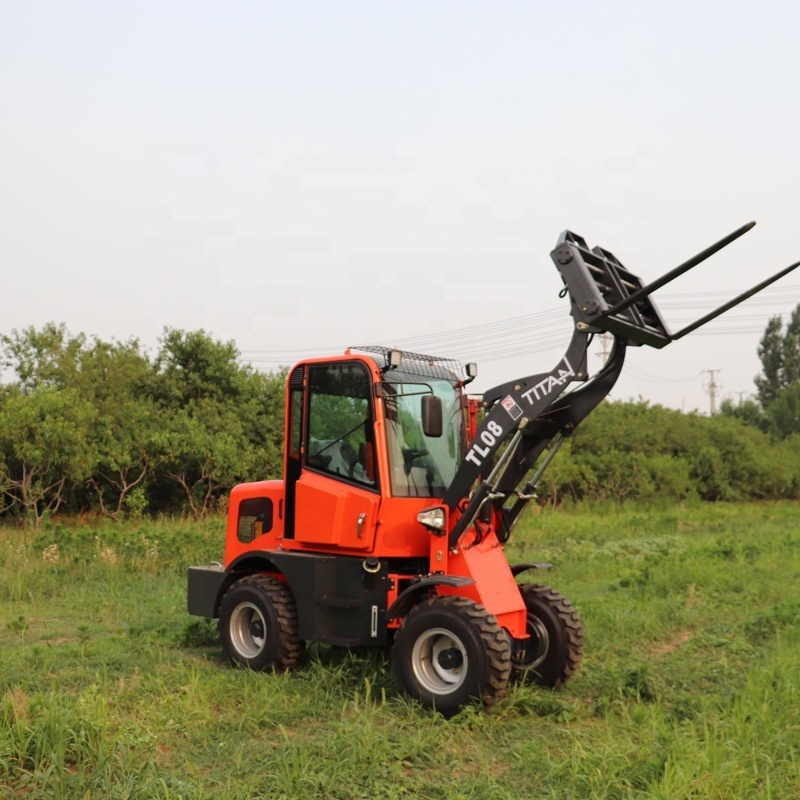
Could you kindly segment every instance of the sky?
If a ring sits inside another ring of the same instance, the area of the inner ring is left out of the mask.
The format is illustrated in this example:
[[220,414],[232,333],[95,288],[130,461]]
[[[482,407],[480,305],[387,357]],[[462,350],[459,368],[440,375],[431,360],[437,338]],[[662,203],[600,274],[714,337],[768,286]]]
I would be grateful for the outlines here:
[[[792,2],[470,2],[147,2],[127,3],[0,0],[0,263],[3,277],[0,334],[53,321],[103,340],[136,338],[153,351],[165,327],[204,331],[237,345],[245,361],[264,371],[359,344],[380,343],[479,363],[475,391],[557,366],[573,326],[550,253],[565,228],[614,253],[627,269],[648,282],[752,219],[759,224],[745,236],[653,297],[673,331],[800,257],[798,236],[800,4]],[[664,350],[633,349],[612,395],[708,413],[712,378],[717,402],[753,394],[758,342],[770,315],[787,315],[800,301],[800,269],[765,293]],[[603,363],[596,341],[589,368]]]

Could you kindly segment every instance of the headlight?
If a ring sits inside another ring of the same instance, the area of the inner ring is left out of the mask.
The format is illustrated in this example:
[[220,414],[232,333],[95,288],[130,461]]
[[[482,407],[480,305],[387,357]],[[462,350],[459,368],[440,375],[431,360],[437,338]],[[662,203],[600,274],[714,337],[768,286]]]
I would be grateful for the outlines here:
[[433,532],[441,534],[445,531],[447,524],[447,515],[445,507],[441,506],[437,506],[429,509],[426,509],[418,513],[417,518],[418,521]]

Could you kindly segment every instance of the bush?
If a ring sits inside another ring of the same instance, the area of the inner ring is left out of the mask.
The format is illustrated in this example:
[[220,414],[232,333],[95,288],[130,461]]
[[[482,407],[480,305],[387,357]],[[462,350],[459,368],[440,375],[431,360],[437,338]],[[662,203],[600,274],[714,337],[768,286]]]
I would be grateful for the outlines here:
[[797,498],[800,456],[796,438],[775,442],[765,433],[741,419],[728,416],[705,417],[695,413],[688,414],[641,402],[603,402],[559,452],[539,487],[540,503],[556,505],[566,500],[622,503],[634,499],[651,503],[661,500],[681,501],[699,498],[706,501]]

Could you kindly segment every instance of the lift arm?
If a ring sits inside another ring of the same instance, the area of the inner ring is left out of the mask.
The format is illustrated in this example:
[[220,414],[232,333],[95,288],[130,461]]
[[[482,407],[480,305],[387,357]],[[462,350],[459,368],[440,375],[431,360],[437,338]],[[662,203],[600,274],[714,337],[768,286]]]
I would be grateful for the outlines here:
[[[562,233],[551,256],[569,295],[575,327],[567,352],[552,371],[502,384],[485,393],[484,403],[487,413],[468,449],[464,460],[442,499],[450,509],[463,508],[448,538],[449,548],[455,549],[463,534],[487,504],[492,504],[509,531],[533,495],[534,484],[561,441],[607,396],[622,371],[626,347],[646,345],[659,349],[706,324],[800,266],[799,260],[672,335],[650,295],[743,235],[756,224],[751,221],[646,286],[639,277],[627,271],[613,254],[597,246],[590,250],[583,238],[569,231]],[[605,367],[589,382],[587,371],[587,351],[592,334],[609,331],[614,337],[614,349]],[[537,475],[520,490],[520,485],[549,444],[550,451]],[[585,384],[567,395],[563,392],[575,380]],[[510,496],[517,498],[509,509],[503,505]]]

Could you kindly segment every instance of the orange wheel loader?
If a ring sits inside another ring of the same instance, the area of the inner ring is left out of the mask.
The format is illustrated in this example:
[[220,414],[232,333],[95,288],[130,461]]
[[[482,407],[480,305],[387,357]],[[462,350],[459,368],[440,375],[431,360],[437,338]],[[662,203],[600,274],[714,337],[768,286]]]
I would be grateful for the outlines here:
[[[304,359],[290,370],[287,381],[283,479],[241,484],[230,495],[223,565],[188,568],[188,609],[191,614],[218,619],[221,645],[230,662],[257,670],[288,670],[300,664],[306,641],[343,646],[390,645],[393,669],[401,691],[448,716],[475,700],[488,707],[501,697],[511,679],[557,688],[575,673],[584,652],[584,630],[577,610],[560,592],[524,577],[551,565],[540,563],[508,564],[503,546],[533,495],[537,481],[562,442],[610,391],[621,371],[627,346],[663,347],[736,305],[798,266],[790,266],[677,333],[671,334],[649,295],[748,231],[749,223],[647,286],[603,248],[589,249],[581,236],[564,231],[551,255],[569,297],[575,329],[565,355],[552,370],[511,381],[484,393],[479,415],[464,389],[476,374],[475,365],[382,347],[353,347],[340,356]],[[611,333],[615,344],[605,366],[590,380],[587,368],[587,349],[594,334]]]

